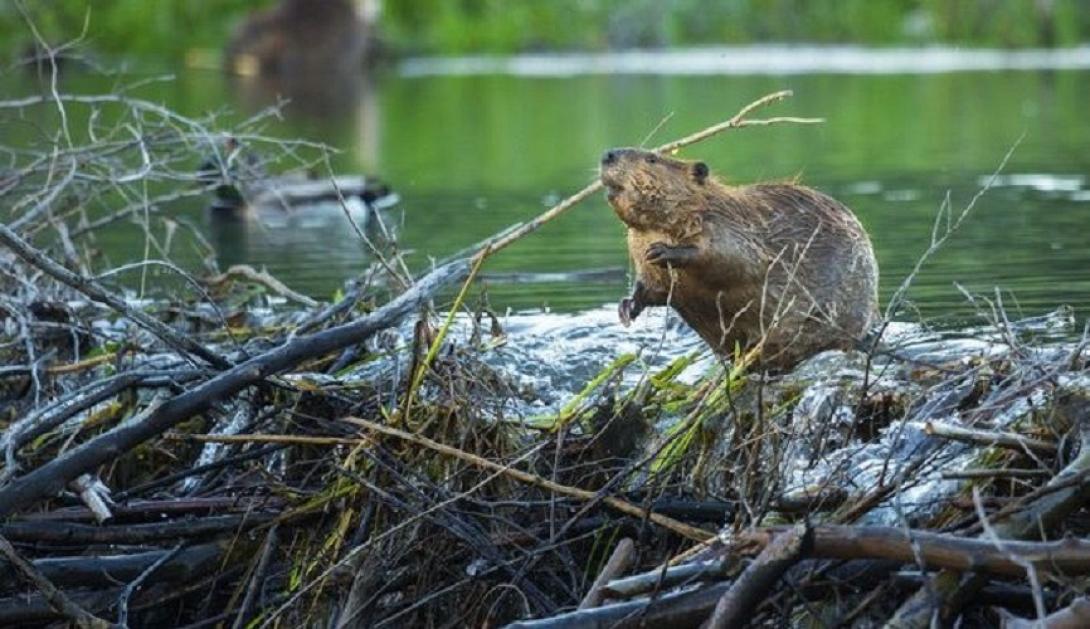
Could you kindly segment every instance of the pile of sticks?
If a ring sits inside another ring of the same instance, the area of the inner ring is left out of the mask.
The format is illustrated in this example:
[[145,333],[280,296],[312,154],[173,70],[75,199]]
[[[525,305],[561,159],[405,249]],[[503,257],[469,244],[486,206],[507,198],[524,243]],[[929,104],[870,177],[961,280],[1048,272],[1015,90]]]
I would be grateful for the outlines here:
[[[376,259],[335,304],[303,299],[260,270],[192,273],[169,261],[172,203],[207,191],[194,169],[225,132],[130,96],[70,95],[0,101],[0,110],[39,116],[59,130],[39,145],[12,147],[13,168],[0,174],[0,201],[8,215],[0,228],[0,359],[0,625],[47,624],[61,619],[80,626],[231,625],[448,626],[514,623],[528,626],[870,624],[925,626],[934,619],[988,622],[1013,613],[1058,624],[1086,614],[1080,584],[1090,565],[1086,543],[1061,538],[1084,533],[1080,511],[1090,489],[1090,435],[1083,342],[1046,343],[1004,317],[993,316],[972,355],[925,360],[909,346],[840,356],[838,366],[773,377],[746,373],[747,358],[711,367],[692,385],[679,377],[697,359],[688,356],[622,387],[641,361],[620,357],[556,414],[545,418],[511,416],[512,401],[535,396],[511,373],[488,367],[482,357],[504,338],[474,316],[459,318],[477,273],[491,256],[566,212],[598,189],[596,182],[535,219],[513,227],[423,274],[412,274],[395,244],[360,234]],[[149,245],[143,262],[111,268],[93,240],[96,228],[120,220],[136,221]],[[813,119],[751,119],[752,111],[787,97],[780,92],[756,101],[728,121],[657,149],[668,153],[730,129]],[[322,147],[272,141],[245,127],[230,134],[291,159]],[[182,281],[162,282],[161,270]]]

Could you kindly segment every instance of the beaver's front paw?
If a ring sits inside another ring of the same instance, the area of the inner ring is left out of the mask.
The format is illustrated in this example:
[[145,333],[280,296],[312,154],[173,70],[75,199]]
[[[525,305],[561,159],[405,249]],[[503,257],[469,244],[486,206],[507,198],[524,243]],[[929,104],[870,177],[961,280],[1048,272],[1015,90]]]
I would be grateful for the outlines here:
[[649,246],[645,255],[645,260],[651,264],[662,267],[670,266],[677,267],[681,267],[691,262],[696,252],[696,248],[692,246],[673,246],[660,242],[656,242]]
[[635,318],[642,312],[643,306],[637,299],[632,297],[622,299],[618,306],[618,313],[620,321],[624,327],[628,327]]

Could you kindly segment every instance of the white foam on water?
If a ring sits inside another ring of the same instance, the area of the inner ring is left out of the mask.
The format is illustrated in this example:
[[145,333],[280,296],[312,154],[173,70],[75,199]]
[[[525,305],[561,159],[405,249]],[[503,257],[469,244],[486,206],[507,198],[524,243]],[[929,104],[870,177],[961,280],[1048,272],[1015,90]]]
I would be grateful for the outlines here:
[[480,75],[495,74],[536,77],[560,77],[601,74],[658,75],[787,75],[810,74],[929,74],[972,71],[1029,70],[1071,70],[1090,69],[1090,45],[1058,49],[963,49],[945,46],[876,48],[836,45],[825,46],[772,44],[753,46],[614,51],[597,53],[559,53],[494,56],[424,57],[407,59],[399,65],[400,75],[407,77],[446,75]]
[[1022,187],[1044,192],[1080,192],[1085,182],[1085,177],[1081,175],[1038,173],[1016,173],[996,176],[993,182],[991,176],[981,177],[978,182],[982,186],[988,185],[989,181],[993,187]]

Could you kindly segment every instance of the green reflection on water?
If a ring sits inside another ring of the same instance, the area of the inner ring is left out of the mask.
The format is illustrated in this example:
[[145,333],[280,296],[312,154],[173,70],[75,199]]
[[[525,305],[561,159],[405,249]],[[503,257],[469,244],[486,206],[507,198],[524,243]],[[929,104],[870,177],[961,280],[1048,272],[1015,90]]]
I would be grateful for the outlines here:
[[[404,203],[387,218],[397,229],[416,269],[535,214],[594,178],[599,153],[611,146],[640,144],[665,117],[670,117],[650,142],[662,142],[731,116],[744,103],[772,90],[793,89],[797,96],[767,113],[827,117],[820,127],[787,126],[736,131],[686,150],[685,156],[706,160],[728,182],[794,178],[832,193],[853,208],[871,233],[882,269],[884,297],[896,287],[928,242],[933,217],[948,190],[956,208],[966,203],[1016,140],[1025,134],[1006,171],[1024,176],[985,195],[961,233],[926,268],[911,295],[925,317],[966,311],[954,281],[980,292],[998,286],[1015,292],[1009,302],[1034,313],[1067,302],[1083,312],[1090,303],[1090,254],[1085,233],[1090,202],[1085,104],[1090,101],[1090,72],[965,72],[945,75],[748,77],[596,76],[539,79],[502,76],[401,78],[393,74],[335,87],[333,96],[302,91],[270,134],[322,140],[344,151],[334,161],[343,173],[358,170],[379,174],[401,193]],[[336,211],[293,217],[263,227],[251,221],[214,221],[194,205],[175,210],[198,223],[220,249],[224,264],[243,262],[264,266],[293,287],[324,298],[365,265],[368,255]],[[602,199],[594,199],[492,260],[488,271],[570,271],[627,266],[621,227]],[[249,114],[274,99],[278,86],[237,86],[215,73],[190,73],[144,90],[144,94],[192,115],[227,107]],[[489,284],[493,307],[578,309],[613,301],[623,295],[624,280],[592,283],[560,282],[533,285]],[[101,234],[98,243],[115,263],[140,258],[144,249],[139,230],[121,225]],[[67,91],[108,91],[110,81],[84,76],[66,78]],[[178,248],[182,261],[192,253]]]

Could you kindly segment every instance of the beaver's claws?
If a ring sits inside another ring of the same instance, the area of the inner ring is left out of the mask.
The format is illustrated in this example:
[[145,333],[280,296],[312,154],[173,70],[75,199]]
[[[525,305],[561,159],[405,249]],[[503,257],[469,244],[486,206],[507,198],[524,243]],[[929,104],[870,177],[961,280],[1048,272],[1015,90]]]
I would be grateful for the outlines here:
[[624,298],[619,302],[618,309],[618,313],[620,321],[623,326],[628,327],[631,323],[639,314],[643,310],[641,305],[635,298]]
[[690,261],[695,252],[695,248],[690,246],[673,246],[660,242],[656,242],[649,246],[645,255],[645,260],[649,263],[654,265],[663,267],[668,265],[676,267],[682,266]]

